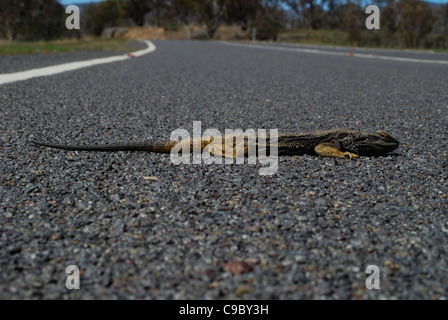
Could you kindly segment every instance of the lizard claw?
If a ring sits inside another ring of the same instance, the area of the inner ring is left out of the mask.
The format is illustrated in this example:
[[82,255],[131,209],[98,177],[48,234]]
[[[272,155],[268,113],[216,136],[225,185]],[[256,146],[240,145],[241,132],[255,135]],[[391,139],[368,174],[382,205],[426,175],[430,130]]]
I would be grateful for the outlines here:
[[345,152],[343,153],[345,158],[348,159],[358,158],[359,156],[356,154],[349,152]]

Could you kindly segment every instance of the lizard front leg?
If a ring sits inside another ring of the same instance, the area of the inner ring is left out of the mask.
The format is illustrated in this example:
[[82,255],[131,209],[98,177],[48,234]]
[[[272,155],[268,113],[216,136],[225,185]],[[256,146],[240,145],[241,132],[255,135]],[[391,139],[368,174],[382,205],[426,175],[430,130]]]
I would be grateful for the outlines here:
[[329,157],[333,157],[345,159],[350,159],[359,157],[358,155],[350,152],[345,151],[345,152],[340,150],[340,146],[338,143],[330,142],[319,143],[315,148],[315,152],[320,156]]
[[209,151],[213,155],[217,155],[226,158],[231,158],[236,159],[239,157],[244,157],[248,155],[248,141],[246,138],[240,139],[232,139],[231,141],[227,141],[225,136],[221,140],[221,145],[219,145],[219,142],[216,142]]
[[[231,141],[228,145],[224,136],[219,136],[219,137],[209,139],[205,140],[203,151],[210,153],[211,156],[215,156],[220,157],[237,159],[238,156],[246,156],[248,151],[247,142],[243,139],[236,141]],[[238,150],[243,153],[239,154],[238,155],[237,149]]]

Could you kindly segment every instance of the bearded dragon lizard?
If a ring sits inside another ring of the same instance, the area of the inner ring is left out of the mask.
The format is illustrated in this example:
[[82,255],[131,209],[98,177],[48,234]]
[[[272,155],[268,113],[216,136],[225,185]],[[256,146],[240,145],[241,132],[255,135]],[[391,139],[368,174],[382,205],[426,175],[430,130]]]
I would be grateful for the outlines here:
[[[352,159],[361,156],[375,156],[388,153],[398,148],[399,142],[388,134],[384,132],[377,132],[379,133],[339,129],[324,131],[317,131],[301,133],[280,133],[278,136],[278,155],[299,155],[308,154],[329,157]],[[176,146],[179,151],[179,145],[193,153],[194,143],[200,143],[200,151],[213,141],[213,138],[202,137],[193,139],[191,138],[178,141],[134,143],[124,143],[93,145],[71,145],[47,143],[35,141],[30,141],[35,145],[61,149],[83,151],[143,151],[159,153],[169,153]],[[220,154],[225,157],[236,157],[237,144],[232,145],[232,149],[226,152],[224,143],[225,139],[225,134],[222,139],[223,143]],[[263,147],[267,149],[270,145],[269,136],[267,136],[267,142],[264,142]],[[247,157],[247,136],[244,142],[244,153]],[[257,145],[259,139],[256,137]]]

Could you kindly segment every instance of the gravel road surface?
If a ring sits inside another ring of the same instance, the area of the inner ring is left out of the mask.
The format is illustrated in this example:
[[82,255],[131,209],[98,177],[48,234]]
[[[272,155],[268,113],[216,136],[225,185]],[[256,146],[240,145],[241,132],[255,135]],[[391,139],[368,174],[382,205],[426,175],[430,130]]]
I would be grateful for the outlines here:
[[[219,42],[153,41],[157,48],[154,52],[135,59],[0,86],[0,299],[424,299],[448,299],[448,65],[379,60],[235,46]],[[307,156],[279,158],[278,172],[271,176],[258,175],[262,165],[173,165],[168,154],[150,154],[142,152],[76,152],[31,146],[30,139],[63,143],[100,143],[168,139],[173,130],[183,128],[192,133],[193,121],[201,121],[203,129],[278,128],[280,132],[341,128],[387,132],[402,142],[400,148],[386,156],[347,160]],[[8,65],[8,72],[49,65],[41,54],[0,59],[0,65]],[[380,270],[380,289],[366,289],[366,267],[375,264]],[[80,290],[68,290],[65,286],[69,264],[80,268]],[[448,56],[425,54],[424,59],[448,60]],[[422,55],[406,52],[404,56],[418,58]],[[72,54],[61,60],[79,60]]]

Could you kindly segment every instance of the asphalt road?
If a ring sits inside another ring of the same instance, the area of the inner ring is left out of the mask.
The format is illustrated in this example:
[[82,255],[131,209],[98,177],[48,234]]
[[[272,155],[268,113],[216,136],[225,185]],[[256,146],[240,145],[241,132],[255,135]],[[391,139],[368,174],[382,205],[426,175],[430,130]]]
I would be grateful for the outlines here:
[[[448,299],[448,139],[448,65],[364,58],[351,55],[349,49],[319,49],[349,54],[335,55],[208,42],[174,42],[153,41],[157,48],[154,52],[135,59],[0,86],[0,299],[103,299],[108,298],[181,299]],[[341,128],[387,132],[402,142],[400,148],[387,156],[345,160],[308,156],[280,158],[278,172],[271,176],[259,176],[260,165],[173,165],[168,154],[149,154],[141,152],[75,152],[30,146],[28,140],[33,139],[56,142],[97,143],[168,139],[173,130],[183,128],[192,133],[193,121],[201,121],[202,128],[231,129],[277,128],[281,131],[302,131]],[[49,59],[41,55],[0,58],[0,74],[48,65]],[[77,265],[81,273],[79,290],[68,290],[65,285],[68,265]],[[375,51],[376,54],[448,61],[448,55]],[[366,289],[366,267],[375,264],[379,269],[380,289]],[[76,53],[60,57],[61,61],[78,60]],[[98,57],[102,53],[89,53],[82,58]]]

